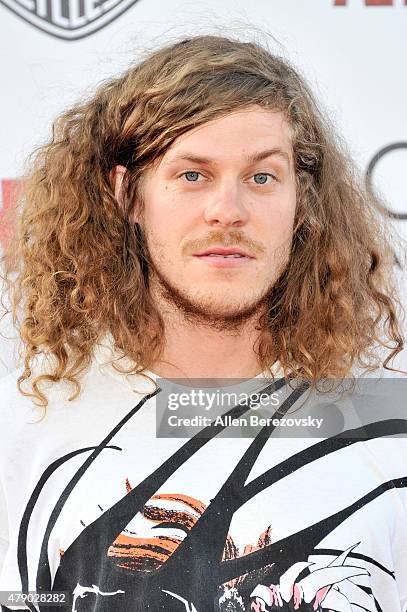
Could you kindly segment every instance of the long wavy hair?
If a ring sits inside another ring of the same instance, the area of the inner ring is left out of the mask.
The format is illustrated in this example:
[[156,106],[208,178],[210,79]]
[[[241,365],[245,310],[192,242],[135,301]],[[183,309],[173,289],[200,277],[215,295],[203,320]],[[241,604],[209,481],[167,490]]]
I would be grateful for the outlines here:
[[[138,225],[129,221],[139,198],[142,172],[158,161],[178,136],[201,124],[252,104],[283,113],[290,127],[296,175],[297,203],[294,235],[289,263],[270,294],[267,312],[261,317],[259,337],[254,349],[265,371],[278,359],[286,375],[314,382],[321,378],[349,378],[355,366],[373,370],[388,363],[403,347],[399,309],[392,273],[393,258],[384,217],[379,215],[380,201],[367,190],[340,138],[318,105],[303,77],[284,59],[270,52],[265,45],[218,36],[198,36],[158,49],[117,77],[102,83],[91,98],[70,108],[54,121],[52,138],[31,156],[18,209],[17,225],[5,257],[9,270],[5,276],[14,321],[23,345],[19,352],[25,367],[17,382],[20,392],[46,407],[49,399],[39,387],[40,381],[66,381],[74,385],[73,400],[81,391],[80,373],[89,367],[96,343],[109,332],[120,355],[130,359],[129,373],[142,373],[161,357],[165,331],[163,320],[149,293],[149,264]],[[117,163],[126,166],[123,207],[117,206],[110,174]],[[31,366],[37,354],[52,356],[48,370],[36,376]],[[23,381],[31,381],[31,392],[21,389]],[[389,352],[383,363],[379,353],[384,347]]]

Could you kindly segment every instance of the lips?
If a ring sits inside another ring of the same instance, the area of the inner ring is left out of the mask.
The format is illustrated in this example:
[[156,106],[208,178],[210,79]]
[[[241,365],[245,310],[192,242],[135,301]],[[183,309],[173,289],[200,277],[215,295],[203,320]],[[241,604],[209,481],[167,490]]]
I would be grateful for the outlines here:
[[250,258],[254,258],[250,254],[238,248],[232,248],[228,249],[217,247],[213,247],[195,255],[198,257],[209,257],[207,256],[233,258],[231,257],[239,258],[243,257]]

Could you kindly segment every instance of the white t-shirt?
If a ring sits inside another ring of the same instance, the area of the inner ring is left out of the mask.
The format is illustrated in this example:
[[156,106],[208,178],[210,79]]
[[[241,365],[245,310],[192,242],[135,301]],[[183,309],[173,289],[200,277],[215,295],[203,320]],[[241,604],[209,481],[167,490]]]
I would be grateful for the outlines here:
[[[369,611],[407,612],[407,438],[380,434],[380,427],[370,429],[366,440],[333,438],[271,436],[272,427],[256,437],[157,437],[154,386],[140,376],[123,376],[106,363],[112,350],[108,343],[97,348],[92,366],[82,379],[82,393],[73,403],[66,400],[72,388],[65,384],[49,385],[46,391],[50,401],[46,415],[16,389],[17,370],[0,380],[0,476],[2,493],[0,501],[0,543],[3,560],[0,591],[36,592],[49,602],[51,591],[67,593],[65,604],[54,609],[42,602],[30,608],[17,602],[1,609],[59,610],[76,612],[161,611],[179,612],[300,610],[351,612]],[[393,425],[392,435],[406,430],[407,421]]]

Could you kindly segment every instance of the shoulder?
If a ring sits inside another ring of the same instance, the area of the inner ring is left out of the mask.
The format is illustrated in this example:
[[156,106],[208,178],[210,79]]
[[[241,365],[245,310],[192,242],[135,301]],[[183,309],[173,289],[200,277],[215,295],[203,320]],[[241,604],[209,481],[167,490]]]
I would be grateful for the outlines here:
[[35,379],[43,374],[50,374],[53,370],[47,357],[39,354],[31,368],[32,375],[27,379],[21,379],[24,369],[21,365],[0,378],[0,447],[7,447],[12,439],[18,439],[27,431],[31,431],[33,423],[41,423],[45,416],[54,418],[55,412],[60,413],[64,408],[73,406],[73,402],[69,402],[68,398],[73,394],[74,387],[63,381],[55,382],[43,379],[38,383],[38,387],[46,396],[48,403],[46,408],[41,405],[39,399],[34,395],[32,384]]
[[[25,432],[30,430],[30,424],[40,420],[44,414],[44,409],[33,402],[33,398],[25,395],[21,392],[18,386],[19,378],[22,373],[22,369],[17,368],[6,375],[0,378],[0,464],[9,459],[9,454],[13,449],[17,450],[25,438]],[[31,392],[28,385],[23,385],[23,389]]]
[[29,408],[29,405],[34,406],[30,399],[22,394],[18,387],[18,380],[22,370],[15,369],[8,374],[0,378],[0,422],[4,421],[9,415],[11,413],[17,414]]
[[113,368],[102,368],[96,359],[93,359],[88,367],[75,377],[78,387],[66,380],[56,381],[41,379],[37,386],[46,397],[48,402],[46,408],[40,404],[38,399],[34,396],[32,386],[34,379],[43,374],[51,375],[55,368],[48,356],[38,354],[32,368],[31,378],[21,381],[21,391],[18,384],[23,372],[23,366],[0,378],[0,447],[9,443],[8,438],[15,438],[26,432],[33,430],[32,423],[36,424],[35,430],[46,433],[51,426],[66,429],[67,422],[72,426],[82,425],[86,431],[89,427],[89,422],[110,421],[116,414],[116,417],[133,405],[135,400],[139,400],[147,393],[137,392],[127,383],[124,375],[113,375]]

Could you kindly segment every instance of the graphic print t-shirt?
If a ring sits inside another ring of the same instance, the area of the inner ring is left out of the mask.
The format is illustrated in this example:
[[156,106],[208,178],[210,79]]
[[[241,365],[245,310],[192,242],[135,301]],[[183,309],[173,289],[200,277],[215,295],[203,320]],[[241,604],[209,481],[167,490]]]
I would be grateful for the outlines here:
[[[66,602],[55,609],[48,601],[2,606],[2,610],[15,609],[109,612],[123,611],[216,612],[270,611],[407,612],[407,459],[406,420],[393,420],[383,429],[379,423],[364,428],[364,440],[359,435],[326,437],[272,437],[272,426],[263,426],[255,437],[221,437],[230,425],[226,424],[205,437],[161,438],[156,436],[156,395],[150,382],[140,376],[126,377],[106,364],[111,354],[109,347],[99,346],[91,368],[82,381],[83,389],[77,401],[67,401],[71,387],[51,384],[47,391],[50,402],[46,415],[16,390],[17,371],[0,380],[2,520],[0,535],[3,558],[0,591],[67,592]],[[282,389],[285,380],[276,378]]]

